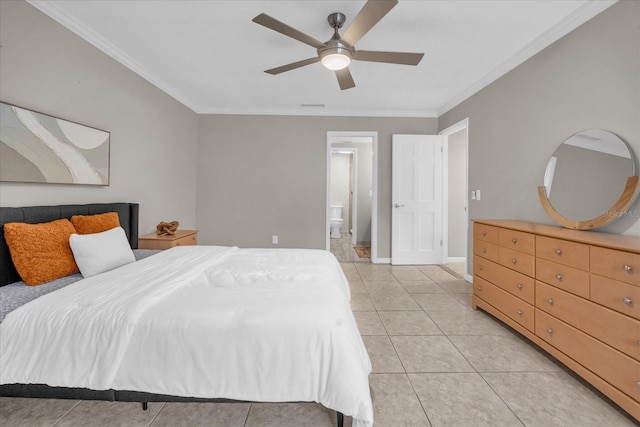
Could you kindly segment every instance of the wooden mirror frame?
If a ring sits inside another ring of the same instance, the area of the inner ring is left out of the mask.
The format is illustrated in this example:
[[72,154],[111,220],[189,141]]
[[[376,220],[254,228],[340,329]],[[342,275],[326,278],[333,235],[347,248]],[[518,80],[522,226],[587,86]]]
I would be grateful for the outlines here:
[[581,230],[590,230],[602,227],[616,220],[628,210],[635,200],[640,192],[640,180],[638,176],[630,176],[627,180],[623,193],[615,204],[608,210],[596,218],[581,221],[568,219],[563,216],[554,209],[547,196],[545,186],[538,186],[538,192],[539,198],[542,205],[547,214],[556,222],[566,228]]

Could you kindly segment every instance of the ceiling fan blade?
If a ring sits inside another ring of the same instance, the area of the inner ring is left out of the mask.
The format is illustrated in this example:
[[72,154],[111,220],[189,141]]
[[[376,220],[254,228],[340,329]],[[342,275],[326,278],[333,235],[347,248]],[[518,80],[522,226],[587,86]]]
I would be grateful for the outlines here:
[[408,65],[418,65],[425,53],[390,52],[378,51],[360,51],[356,50],[353,55],[353,59],[363,61],[378,62]]
[[325,47],[325,44],[310,36],[273,18],[263,13],[253,18],[252,21],[287,36],[295,39],[316,48]]
[[350,45],[353,46],[374,26],[399,2],[396,0],[369,0],[363,7],[354,20],[347,29],[341,39]]
[[295,69],[308,65],[315,63],[320,61],[319,57],[310,58],[292,63],[278,67],[266,70],[264,72],[274,75],[278,74]]
[[335,73],[339,83],[341,90],[344,90],[355,87],[355,84],[349,69],[350,68],[346,67],[340,70],[336,70]]

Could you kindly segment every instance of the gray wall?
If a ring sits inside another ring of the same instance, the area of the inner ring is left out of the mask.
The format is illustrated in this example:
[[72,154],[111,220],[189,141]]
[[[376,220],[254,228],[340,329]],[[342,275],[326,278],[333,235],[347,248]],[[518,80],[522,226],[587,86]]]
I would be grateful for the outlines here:
[[467,154],[466,146],[467,138],[467,130],[466,128],[448,136],[448,238],[448,257],[459,258],[466,257],[466,223],[467,211],[465,210],[468,202],[467,199],[466,182]]
[[0,206],[9,206],[124,201],[141,203],[140,232],[152,232],[160,220],[180,220],[182,229],[195,227],[197,115],[152,85],[25,2],[19,1],[0,1],[0,99],[6,102],[111,132],[111,184],[107,187],[21,183],[0,183]]
[[279,235],[280,247],[325,248],[326,149],[327,131],[378,131],[378,258],[390,258],[391,222],[391,134],[397,133],[437,134],[437,119],[412,118],[320,117],[293,116],[204,115],[199,121],[198,180],[196,221],[200,230],[199,239],[203,244],[238,245],[244,247],[271,247],[271,235]]
[[[623,1],[614,5],[440,117],[439,129],[444,129],[464,118],[469,117],[469,171],[470,189],[482,189],[482,200],[470,203],[470,219],[509,218],[551,223],[538,201],[537,188],[541,184],[548,159],[562,141],[581,130],[599,128],[614,132],[629,144],[636,154],[640,154],[640,2]],[[636,201],[628,215],[601,230],[629,235],[640,236],[640,201]],[[468,252],[471,257],[472,247],[470,242]]]

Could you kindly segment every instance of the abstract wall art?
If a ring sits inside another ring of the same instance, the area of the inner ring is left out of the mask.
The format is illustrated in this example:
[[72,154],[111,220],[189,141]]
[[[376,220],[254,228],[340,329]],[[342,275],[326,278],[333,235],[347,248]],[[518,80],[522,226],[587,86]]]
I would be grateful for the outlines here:
[[104,131],[12,105],[0,102],[0,181],[67,184],[109,185],[110,132]]

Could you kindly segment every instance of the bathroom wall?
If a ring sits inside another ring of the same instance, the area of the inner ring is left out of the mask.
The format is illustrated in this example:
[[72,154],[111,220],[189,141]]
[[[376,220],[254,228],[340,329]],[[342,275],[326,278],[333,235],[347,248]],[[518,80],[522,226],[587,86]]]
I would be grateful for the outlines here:
[[351,154],[337,153],[331,153],[331,177],[330,200],[330,205],[339,205],[343,207],[342,217],[343,221],[341,229],[343,233],[349,233],[350,199],[350,182],[349,184],[351,161]]
[[468,198],[466,187],[467,165],[467,151],[466,147],[467,139],[467,129],[464,129],[448,136],[448,238],[448,258],[461,258],[466,257],[466,234],[467,222],[466,222]]

